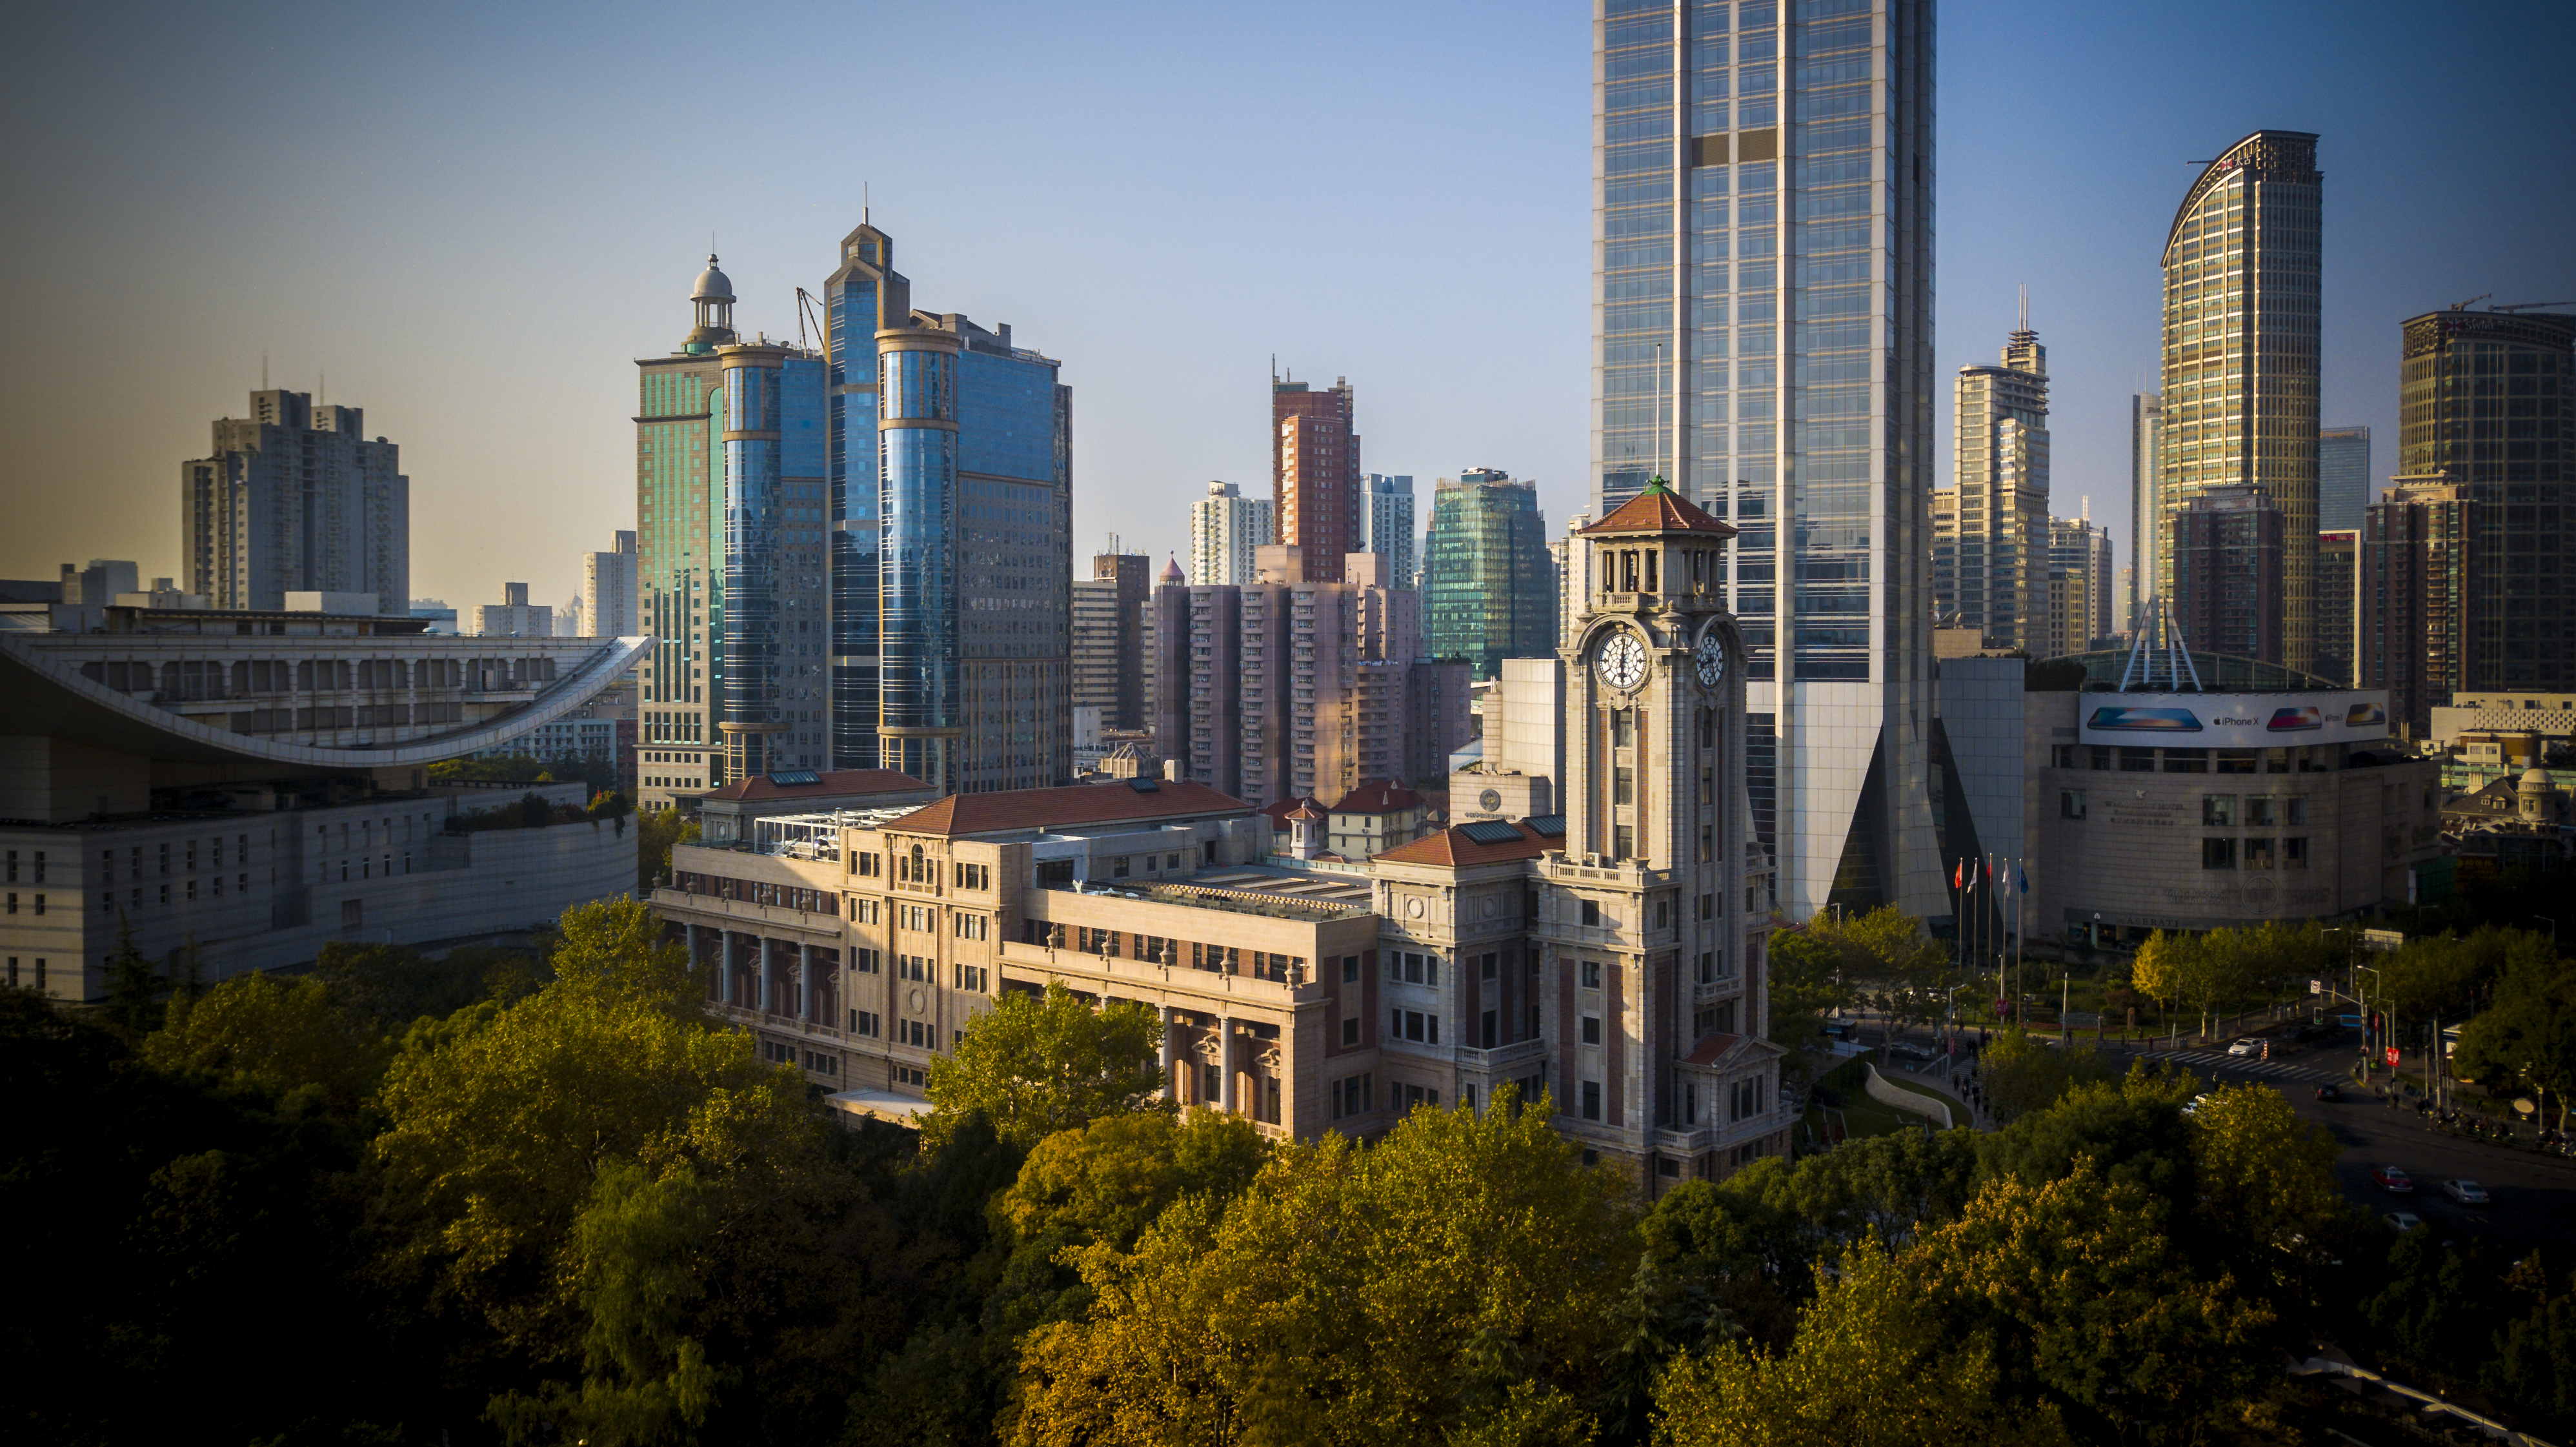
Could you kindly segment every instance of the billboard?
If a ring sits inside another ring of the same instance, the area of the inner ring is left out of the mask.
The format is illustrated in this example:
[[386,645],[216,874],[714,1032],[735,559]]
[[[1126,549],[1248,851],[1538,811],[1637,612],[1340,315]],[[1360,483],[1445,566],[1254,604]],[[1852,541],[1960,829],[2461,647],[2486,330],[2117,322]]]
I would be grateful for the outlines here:
[[2344,690],[2251,694],[2169,693],[2083,693],[2079,736],[2085,743],[2194,748],[2263,748],[2381,741],[2390,737],[2386,690]]

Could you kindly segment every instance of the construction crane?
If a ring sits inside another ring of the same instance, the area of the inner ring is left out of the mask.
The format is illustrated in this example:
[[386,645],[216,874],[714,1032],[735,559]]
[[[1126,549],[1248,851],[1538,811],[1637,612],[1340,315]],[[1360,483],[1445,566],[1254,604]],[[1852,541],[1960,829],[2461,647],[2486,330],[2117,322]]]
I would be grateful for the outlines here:
[[2491,298],[2492,293],[2484,294],[2453,304],[2449,309],[2455,311],[2463,311],[2476,302]]
[[2489,307],[2490,312],[2507,313],[2550,307],[2576,305],[2576,302],[2566,301],[2554,301],[2552,302],[2515,304]]

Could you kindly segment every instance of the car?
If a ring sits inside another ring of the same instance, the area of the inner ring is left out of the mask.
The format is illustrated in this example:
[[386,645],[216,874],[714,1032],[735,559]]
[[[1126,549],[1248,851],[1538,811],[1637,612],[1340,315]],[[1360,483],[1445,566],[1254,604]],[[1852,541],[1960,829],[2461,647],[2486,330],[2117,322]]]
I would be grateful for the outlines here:
[[2384,1212],[2381,1219],[2401,1234],[2418,1229],[2422,1224],[2421,1219],[2411,1212],[2399,1211]]
[[1927,1065],[1935,1059],[1934,1052],[1927,1048],[1913,1043],[1905,1043],[1891,1046],[1888,1053],[1893,1060],[1920,1065]]
[[2340,1102],[2343,1098],[2338,1085],[2331,1081],[2318,1086],[2315,1091],[2315,1099],[2325,1102]]
[[2372,1170],[2371,1177],[2384,1191],[2393,1194],[2411,1194],[2414,1189],[2411,1177],[2404,1169],[2391,1165],[2385,1165]]
[[2483,1207],[2492,1203],[2487,1191],[2477,1182],[2464,1179],[2446,1179],[2441,1184],[2441,1191],[2460,1206]]
[[2251,1037],[2245,1037],[2238,1039],[2229,1045],[2226,1052],[2231,1057],[2249,1056],[2258,1054],[2262,1048],[2262,1041]]

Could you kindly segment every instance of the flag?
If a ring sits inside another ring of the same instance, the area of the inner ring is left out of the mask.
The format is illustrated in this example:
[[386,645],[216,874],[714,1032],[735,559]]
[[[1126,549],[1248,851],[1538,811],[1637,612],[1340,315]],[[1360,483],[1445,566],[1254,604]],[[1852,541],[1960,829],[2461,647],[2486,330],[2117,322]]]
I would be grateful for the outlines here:
[[2030,891],[2027,875],[2027,865],[2025,861],[2019,872],[2018,884],[2020,893],[2026,894]]
[[1965,886],[1964,875],[1964,858],[1954,865],[1953,890],[1963,890]]

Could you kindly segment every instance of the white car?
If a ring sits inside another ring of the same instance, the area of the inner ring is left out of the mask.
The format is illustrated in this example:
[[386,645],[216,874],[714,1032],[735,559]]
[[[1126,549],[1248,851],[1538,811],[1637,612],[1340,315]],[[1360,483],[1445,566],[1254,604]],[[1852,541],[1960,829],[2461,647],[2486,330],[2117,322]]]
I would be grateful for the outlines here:
[[2462,1179],[2447,1179],[2442,1182],[2441,1189],[2450,1199],[2464,1206],[2481,1207],[2490,1205],[2490,1195],[2478,1182]]
[[2226,1052],[2231,1057],[2256,1055],[2262,1050],[2262,1042],[2250,1037],[2238,1039],[2229,1045]]
[[2420,1227],[2421,1221],[2414,1213],[2402,1211],[2383,1212],[2383,1220],[2401,1234],[2412,1231]]

